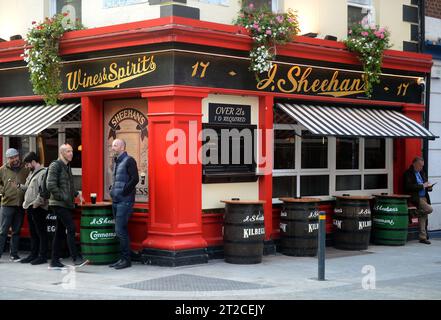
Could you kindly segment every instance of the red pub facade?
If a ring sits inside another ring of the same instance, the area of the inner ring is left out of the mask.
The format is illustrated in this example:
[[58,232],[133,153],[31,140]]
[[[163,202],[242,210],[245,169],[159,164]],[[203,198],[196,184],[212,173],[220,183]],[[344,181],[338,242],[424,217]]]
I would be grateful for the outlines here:
[[[178,17],[166,17],[157,19],[65,33],[61,42],[61,52],[64,62],[62,74],[64,88],[62,97],[66,101],[81,105],[81,148],[74,149],[81,153],[81,188],[87,202],[91,193],[97,193],[97,201],[108,201],[109,169],[109,147],[113,137],[122,137],[128,141],[128,153],[136,155],[141,178],[134,212],[129,224],[132,248],[141,253],[145,262],[170,266],[204,262],[222,252],[223,200],[234,197],[266,201],[264,205],[266,252],[275,252],[279,231],[279,196],[322,196],[322,208],[332,212],[332,195],[346,193],[401,192],[401,176],[415,155],[422,155],[422,138],[434,138],[426,131],[414,136],[405,133],[373,134],[343,133],[326,134],[322,131],[313,132],[321,123],[333,127],[332,119],[348,123],[340,110],[373,110],[380,113],[355,122],[368,128],[375,125],[386,128],[381,112],[394,111],[422,125],[425,111],[422,81],[429,75],[432,64],[432,56],[391,50],[384,53],[382,82],[375,91],[372,99],[367,99],[362,92],[361,67],[355,55],[347,51],[343,43],[299,36],[291,43],[277,48],[277,60],[268,75],[258,80],[248,70],[248,53],[253,43],[243,28]],[[225,168],[205,166],[191,159],[204,143],[194,135],[203,128],[244,128],[260,129],[256,151],[266,158],[266,163]],[[23,40],[0,43],[0,108],[41,104],[41,97],[33,95],[28,73],[21,55],[25,45]],[[175,141],[168,136],[176,128],[186,135],[186,162],[171,164],[166,153]],[[245,123],[235,125],[234,119],[228,124],[209,115],[217,107],[231,107],[234,112],[240,111]],[[356,164],[340,167],[339,151],[357,154]],[[362,167],[371,157],[383,153],[384,163],[379,167]],[[336,110],[336,114],[320,111],[323,107]],[[347,140],[348,137],[367,137],[362,140]],[[82,210],[77,209],[76,215],[78,222]],[[321,122],[313,120],[328,114]],[[4,153],[0,146],[0,161]]]

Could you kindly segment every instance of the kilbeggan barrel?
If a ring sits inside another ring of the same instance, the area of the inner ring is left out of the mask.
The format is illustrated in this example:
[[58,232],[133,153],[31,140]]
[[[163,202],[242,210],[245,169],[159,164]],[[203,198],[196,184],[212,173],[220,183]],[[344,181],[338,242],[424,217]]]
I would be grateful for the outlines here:
[[365,250],[368,248],[372,224],[371,217],[370,201],[373,197],[363,196],[337,196],[333,221],[336,228],[334,235],[334,247],[345,250]]
[[283,202],[280,219],[280,249],[281,253],[291,256],[314,256],[317,254],[318,238],[318,229],[319,225],[318,221],[319,215],[318,204],[321,199],[309,198],[280,198]]
[[375,244],[390,245],[406,245],[408,234],[408,210],[407,201],[410,196],[406,195],[376,195],[375,204],[373,210],[373,229],[372,236]]
[[251,201],[229,200],[224,200],[225,205],[224,228],[223,234],[224,244],[224,258],[226,262],[237,264],[254,264],[262,262],[264,239],[265,233],[263,205],[264,201]]
[[109,264],[118,260],[119,256],[119,242],[116,236],[115,229],[115,224],[112,212],[112,205],[109,203],[98,203],[96,204],[87,204],[82,206],[82,211],[80,232],[81,250],[84,259],[88,259],[91,264]]

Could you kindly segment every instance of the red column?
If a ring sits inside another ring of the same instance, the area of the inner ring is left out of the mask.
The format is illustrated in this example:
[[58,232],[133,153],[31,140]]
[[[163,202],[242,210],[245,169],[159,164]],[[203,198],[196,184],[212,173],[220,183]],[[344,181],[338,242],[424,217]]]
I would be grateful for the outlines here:
[[103,169],[104,160],[103,155],[103,115],[102,98],[87,97],[81,97],[81,104],[82,126],[82,191],[83,195],[86,201],[90,201],[90,192],[97,193],[97,201],[102,201],[103,199],[104,184]]
[[273,107],[274,101],[273,96],[265,96],[259,98],[259,127],[262,131],[261,148],[261,155],[266,158],[266,162],[259,164],[259,170],[265,174],[259,177],[259,199],[266,201],[264,205],[265,231],[265,240],[271,240],[271,235],[273,228],[272,196],[272,178],[273,156],[273,137],[272,133],[273,125]]
[[[404,138],[406,139],[395,139],[394,144],[394,193],[403,193],[402,186],[403,183],[402,178],[404,172],[410,165],[413,159],[417,156],[422,156],[422,139]],[[403,110],[404,115],[420,124],[423,124],[423,118],[425,107],[421,105],[404,105]]]
[[[197,151],[202,145],[195,135],[201,130],[202,100],[209,92],[188,88],[169,87],[142,91],[142,97],[148,98],[148,135],[149,151],[148,155],[149,169],[149,184],[150,188],[149,201],[150,224],[148,226],[148,237],[143,241],[143,246],[151,263],[158,264],[179,265],[174,260],[176,251],[181,251],[206,248],[207,244],[202,235],[202,211],[201,207],[202,171],[202,165],[197,159]],[[167,136],[172,129],[178,129],[185,134],[185,163],[171,164],[167,158],[167,151],[174,141],[167,141]],[[190,123],[196,126],[194,130],[190,130]],[[151,256],[157,256],[160,262],[155,262],[155,258]]]

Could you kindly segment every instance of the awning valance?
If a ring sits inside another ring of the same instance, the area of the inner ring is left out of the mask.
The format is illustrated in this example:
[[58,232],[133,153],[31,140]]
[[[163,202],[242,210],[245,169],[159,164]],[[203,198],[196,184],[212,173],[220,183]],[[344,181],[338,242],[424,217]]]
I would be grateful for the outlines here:
[[299,104],[277,103],[277,107],[284,111],[288,115],[307,129],[311,134],[327,136],[366,137],[401,138],[421,138],[432,139],[439,138],[428,130],[413,120],[394,110],[361,108],[334,106],[322,106]]
[[10,106],[0,107],[0,136],[13,136],[36,135],[81,105],[78,103],[73,103],[71,104],[63,104],[50,106],[42,105],[16,106]]

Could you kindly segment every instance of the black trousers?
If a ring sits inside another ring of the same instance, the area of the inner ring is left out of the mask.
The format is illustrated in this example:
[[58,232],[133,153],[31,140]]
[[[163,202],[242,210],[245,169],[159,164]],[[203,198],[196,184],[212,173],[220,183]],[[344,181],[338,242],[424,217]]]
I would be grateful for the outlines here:
[[47,224],[46,219],[48,211],[42,208],[33,208],[31,207],[27,209],[29,228],[30,232],[31,248],[31,255],[35,257],[39,256],[47,260],[48,248],[48,243]]
[[61,245],[62,241],[65,236],[67,237],[67,242],[70,253],[73,259],[77,258],[79,254],[75,242],[75,226],[72,215],[72,210],[67,208],[55,206],[52,208],[57,218],[55,235],[54,236],[52,248],[52,261],[58,261],[60,257]]

